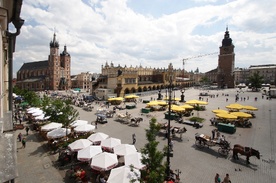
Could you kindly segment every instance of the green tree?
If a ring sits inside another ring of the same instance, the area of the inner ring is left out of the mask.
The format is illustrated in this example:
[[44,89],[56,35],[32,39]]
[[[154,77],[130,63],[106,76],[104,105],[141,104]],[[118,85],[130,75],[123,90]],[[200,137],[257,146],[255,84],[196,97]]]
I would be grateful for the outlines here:
[[41,105],[41,101],[38,95],[33,91],[24,90],[17,88],[19,87],[14,87],[13,90],[14,93],[23,97],[24,101],[29,103],[31,106],[38,107]]
[[72,106],[70,104],[68,101],[66,101],[59,99],[51,100],[46,97],[44,97],[42,102],[43,104],[43,111],[45,112],[45,116],[50,116],[49,120],[52,121],[60,123],[62,123],[64,127],[68,127],[70,123],[74,121],[79,116],[79,112]]
[[157,134],[160,130],[160,126],[156,124],[156,118],[152,118],[150,122],[150,127],[146,131],[146,135],[148,143],[141,149],[142,157],[142,163],[146,165],[146,169],[145,170],[141,170],[141,180],[150,183],[160,183],[164,181],[165,179],[165,171],[166,167],[164,163],[163,165],[162,163],[165,156],[163,151],[158,151],[157,147],[159,143],[156,139]]
[[200,83],[204,84],[208,84],[209,82],[209,80],[207,76],[203,76],[200,80]]
[[253,75],[249,77],[249,82],[251,83],[252,91],[258,91],[264,81],[263,78],[264,77],[260,75],[259,72],[255,72],[254,74],[253,72]]

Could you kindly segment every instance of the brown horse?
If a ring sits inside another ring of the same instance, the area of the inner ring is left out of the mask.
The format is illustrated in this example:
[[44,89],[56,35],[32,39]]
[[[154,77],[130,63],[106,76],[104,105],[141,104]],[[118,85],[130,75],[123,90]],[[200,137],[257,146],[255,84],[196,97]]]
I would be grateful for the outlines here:
[[245,155],[246,157],[247,163],[250,164],[249,159],[251,156],[255,156],[259,159],[260,159],[260,155],[259,151],[249,147],[244,147],[238,144],[235,144],[233,150],[233,159],[238,159],[236,160],[240,159],[238,157],[238,153],[242,154],[240,155]]

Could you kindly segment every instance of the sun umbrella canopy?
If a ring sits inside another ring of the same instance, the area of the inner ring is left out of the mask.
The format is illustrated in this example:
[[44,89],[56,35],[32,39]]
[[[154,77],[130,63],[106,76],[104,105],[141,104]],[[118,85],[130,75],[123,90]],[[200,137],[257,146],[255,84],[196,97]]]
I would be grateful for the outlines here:
[[47,133],[47,138],[52,139],[54,139],[64,137],[67,135],[68,135],[72,132],[71,131],[70,129],[62,128],[57,128],[59,129],[55,129]]
[[76,127],[75,127],[74,131],[77,133],[82,133],[91,132],[95,130],[95,126],[90,124],[83,124],[85,125],[80,125]]
[[127,99],[130,99],[139,98],[139,96],[135,95],[129,95],[124,97]]
[[235,103],[236,104],[231,104],[225,107],[229,109],[234,109],[239,110],[243,109],[243,106],[241,104]]
[[177,112],[181,112],[185,111],[185,108],[183,108],[179,106],[175,105],[172,105],[171,110]]
[[252,115],[247,113],[241,112],[232,112],[229,114],[234,115],[241,118],[251,118],[252,116]]
[[108,138],[104,140],[101,142],[101,146],[104,148],[106,148],[110,150],[114,148],[116,146],[121,144],[121,140],[116,138],[111,137],[109,138]]
[[45,125],[41,127],[41,131],[50,131],[55,129],[63,127],[62,126],[62,124],[60,123],[52,122],[50,123]]
[[27,108],[27,113],[34,113],[39,111],[43,111],[41,109],[33,107],[32,107],[28,109]]
[[128,154],[124,156],[124,161],[126,166],[130,166],[131,164],[134,168],[138,169],[142,169],[146,167],[143,163],[142,165],[142,154],[137,152],[136,153]]
[[126,144],[122,144],[115,146],[113,150],[114,150],[114,154],[116,154],[120,156],[124,156],[128,154],[131,154],[137,152],[137,151],[134,145]]
[[251,106],[243,106],[243,109],[248,110],[257,111],[258,109],[258,108]]
[[78,151],[77,158],[80,161],[89,161],[95,156],[101,153],[102,153],[102,149],[101,146],[89,146],[85,148]]
[[[180,101],[181,99],[176,97],[172,97],[171,100],[174,101]],[[167,98],[164,98],[164,100],[169,100],[169,97],[165,97]]]
[[230,112],[222,109],[216,109],[211,111],[214,113],[228,113]]
[[117,166],[118,162],[117,155],[115,154],[110,153],[106,152],[103,152],[93,157],[90,166],[91,164],[91,168],[98,171],[106,171],[111,169]]
[[136,169],[131,170],[131,168],[127,166],[123,166],[116,168],[112,169],[108,179],[107,182],[108,183],[128,183],[130,182],[137,183],[140,181],[138,181],[140,177],[140,171]]
[[229,119],[237,119],[237,116],[226,113],[217,113],[216,116],[220,118]]
[[76,120],[72,122],[69,126],[74,127],[78,127],[76,126],[88,124],[88,121],[84,120]]
[[114,98],[109,98],[108,101],[123,101],[125,99],[121,97],[116,97]]
[[94,143],[92,144],[100,144],[101,142],[102,141],[108,138],[109,136],[107,134],[100,132],[96,132],[98,133],[91,134],[87,139],[91,141],[92,142]]
[[43,114],[40,115],[35,117],[36,120],[46,120],[50,118],[50,116],[45,116],[44,112]]
[[92,143],[92,142],[87,139],[79,139],[75,141],[68,145],[68,146],[70,149],[70,150],[75,152],[85,148],[93,144]]

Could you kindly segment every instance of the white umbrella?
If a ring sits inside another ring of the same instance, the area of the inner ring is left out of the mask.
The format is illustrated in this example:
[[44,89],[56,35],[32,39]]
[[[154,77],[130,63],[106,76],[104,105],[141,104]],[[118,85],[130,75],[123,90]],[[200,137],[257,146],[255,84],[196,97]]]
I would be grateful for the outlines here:
[[98,171],[106,171],[111,169],[115,167],[118,163],[117,155],[111,153],[105,152],[103,152],[93,157],[91,163],[91,168]]
[[135,169],[131,170],[131,168],[126,166],[122,166],[117,168],[112,169],[108,179],[107,182],[108,183],[127,183],[131,182],[135,183],[139,183],[138,179],[139,179],[141,175],[139,170]]
[[30,108],[30,110],[27,110],[27,113],[31,113],[30,114],[42,111],[43,112],[41,109],[37,108]]
[[80,161],[90,161],[91,159],[92,158],[98,154],[102,153],[102,149],[101,146],[89,146],[83,149],[78,151],[77,158]]
[[88,124],[88,121],[84,120],[76,120],[72,122],[69,126],[74,127],[78,127],[76,126]]
[[38,111],[37,111],[33,113],[32,112],[32,116],[39,116],[43,114],[43,112],[44,111],[40,110]]
[[43,114],[40,115],[35,117],[36,120],[46,120],[50,118],[50,116],[45,116],[44,112]]
[[101,141],[102,141],[108,138],[108,135],[104,133],[100,132],[96,132],[98,133],[91,134],[87,139],[93,142],[93,144],[97,144],[97,145],[101,143]]
[[60,123],[52,122],[50,123],[45,125],[41,127],[41,131],[50,131],[55,129],[63,127],[62,126],[62,124]]
[[57,128],[59,129],[55,129],[47,133],[47,137],[51,139],[59,138],[64,137],[67,135],[68,135],[72,132],[71,131],[70,129],[62,128]]
[[90,124],[86,124],[84,125],[80,125],[74,128],[74,131],[78,133],[83,133],[90,132],[94,131],[95,127],[95,126]]
[[124,157],[124,161],[126,166],[128,166],[132,165],[134,168],[141,169],[145,168],[145,166],[146,165],[142,164],[142,157],[141,153],[136,152],[138,153],[129,154],[125,156]]
[[85,148],[91,145],[93,143],[87,139],[79,139],[75,141],[68,145],[68,147],[72,150],[70,151],[74,151],[75,152]]
[[113,138],[111,137],[109,138],[108,138],[102,141],[101,144],[102,147],[107,149],[110,150],[111,150],[116,146],[121,144],[121,140],[117,138]]
[[118,145],[113,148],[114,152],[114,154],[116,154],[120,156],[124,156],[128,154],[132,154],[136,152],[137,152],[137,151],[134,145],[125,144],[121,144],[119,145]]

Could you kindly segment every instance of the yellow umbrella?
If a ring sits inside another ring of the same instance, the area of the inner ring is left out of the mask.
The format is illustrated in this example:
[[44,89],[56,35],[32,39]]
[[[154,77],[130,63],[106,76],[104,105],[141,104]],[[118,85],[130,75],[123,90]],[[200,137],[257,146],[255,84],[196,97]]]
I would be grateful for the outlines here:
[[216,109],[211,111],[214,113],[230,113],[228,111],[221,109]]
[[169,105],[168,104],[168,103],[164,101],[157,101],[158,105],[163,106]]
[[241,112],[232,112],[229,114],[234,115],[241,118],[251,118],[252,116],[252,115],[247,113]]
[[257,111],[258,109],[258,108],[251,106],[243,106],[243,109],[248,110]]
[[125,96],[126,100],[127,99],[139,98],[139,96],[135,95],[132,94],[132,95]]
[[117,97],[115,98],[109,98],[108,101],[121,101],[125,99],[121,97]]
[[147,107],[148,105],[149,107],[159,105],[158,102],[159,101],[149,101],[151,102],[147,103]]
[[237,119],[237,116],[231,114],[225,113],[217,113],[216,116],[220,118],[229,119]]
[[227,106],[226,107],[226,108],[231,109],[235,109],[239,110],[243,109],[243,106],[239,104],[235,103],[236,104],[231,104]]
[[179,106],[185,109],[193,109],[194,107],[190,105],[187,104]]
[[181,107],[176,105],[172,105],[171,110],[177,112],[181,112],[185,111],[185,109]]

